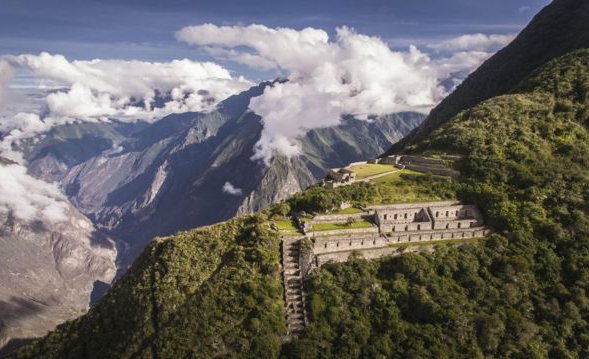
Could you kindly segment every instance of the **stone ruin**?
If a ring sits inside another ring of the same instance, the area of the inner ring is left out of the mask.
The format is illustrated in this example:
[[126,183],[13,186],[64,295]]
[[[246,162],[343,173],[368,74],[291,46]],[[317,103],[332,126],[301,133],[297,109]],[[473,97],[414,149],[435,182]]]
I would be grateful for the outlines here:
[[393,155],[371,160],[370,163],[389,164],[401,169],[407,169],[424,173],[430,173],[434,175],[442,176],[457,177],[459,172],[451,168],[454,161],[458,160],[460,156],[446,155],[439,155],[438,158],[416,155]]
[[372,159],[368,161],[356,162],[350,164],[346,167],[342,168],[335,168],[329,169],[327,174],[323,181],[323,186],[330,189],[351,184],[356,182],[356,173],[349,169],[350,166],[362,164],[382,164],[391,165],[401,170],[406,169],[424,173],[430,173],[434,175],[446,177],[457,177],[459,172],[451,168],[454,161],[458,160],[460,156],[448,155],[439,155],[438,158],[416,155],[391,155],[385,157]]
[[[416,251],[432,245],[437,241],[459,240],[485,237],[492,231],[485,226],[483,217],[477,207],[456,201],[413,203],[368,206],[358,213],[318,215],[307,221],[298,217],[297,221],[305,235],[283,238],[283,272],[285,287],[285,300],[287,307],[288,336],[297,336],[307,323],[305,308],[305,296],[303,290],[303,280],[311,271],[327,263],[342,262],[348,261],[355,253],[366,259],[375,259],[408,251]],[[373,223],[373,227],[313,231],[313,224],[343,223],[354,222],[361,220]]]
[[335,188],[341,186],[350,184],[355,182],[356,178],[356,173],[346,168],[336,168],[332,169],[329,169],[326,177],[323,182],[326,188]]
[[[382,249],[382,257],[392,254],[399,249],[395,244],[406,243],[433,242],[443,240],[477,238],[487,236],[490,231],[484,224],[483,217],[476,206],[463,204],[456,201],[413,203],[403,204],[370,206],[366,208],[362,212],[351,215],[327,215],[317,216],[305,224],[305,235],[312,242],[315,267],[319,267],[325,263],[346,261],[353,251],[358,251],[361,255],[364,250]],[[345,223],[348,220],[364,220],[374,223],[375,227],[342,229],[327,231],[312,231],[312,225],[316,223]],[[378,251],[371,251],[373,259]]]

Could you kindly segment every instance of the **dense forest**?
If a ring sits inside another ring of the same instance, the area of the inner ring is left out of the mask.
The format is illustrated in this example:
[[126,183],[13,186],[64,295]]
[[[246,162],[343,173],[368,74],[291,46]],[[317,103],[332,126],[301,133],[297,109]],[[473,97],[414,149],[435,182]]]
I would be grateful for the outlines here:
[[284,351],[293,357],[456,357],[583,358],[589,356],[589,146],[589,50],[581,50],[550,62],[506,95],[490,99],[471,109],[464,111],[433,133],[427,140],[414,144],[408,151],[444,151],[465,155],[460,163],[462,175],[457,193],[461,199],[478,204],[497,232],[482,243],[450,248],[440,248],[433,254],[410,254],[371,263],[360,259],[351,264],[327,266],[309,281],[311,325],[300,340]]
[[199,357],[211,357],[236,352],[249,353],[253,357],[276,357],[280,351],[281,337],[286,329],[283,315],[282,286],[280,279],[278,236],[266,226],[263,215],[253,215],[232,220],[224,223],[154,240],[124,277],[85,316],[62,325],[47,337],[20,351],[15,357],[38,358],[178,358],[190,357],[197,353]]

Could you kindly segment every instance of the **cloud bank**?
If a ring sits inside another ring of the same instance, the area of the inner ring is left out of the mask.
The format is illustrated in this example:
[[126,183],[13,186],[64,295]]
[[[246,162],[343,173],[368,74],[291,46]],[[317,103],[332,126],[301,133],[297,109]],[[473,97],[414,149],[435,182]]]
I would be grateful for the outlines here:
[[490,52],[494,52],[505,46],[515,38],[516,34],[497,35],[497,34],[486,35],[481,33],[475,34],[467,34],[446,40],[439,43],[428,45],[429,48],[439,51],[469,51]]
[[370,115],[381,115],[402,111],[417,111],[428,112],[445,94],[439,83],[437,70],[429,57],[413,46],[406,52],[395,52],[381,39],[359,34],[347,27],[338,28],[334,40],[323,30],[308,28],[299,31],[286,28],[271,28],[261,25],[239,26],[220,26],[207,24],[183,28],[176,33],[177,40],[203,47],[213,54],[228,54],[228,59],[257,68],[275,68],[287,73],[288,81],[269,86],[263,94],[251,101],[250,108],[263,118],[264,129],[253,159],[269,160],[275,150],[289,156],[301,153],[296,139],[310,129],[337,125],[342,115],[349,114],[365,119]]
[[[112,118],[122,121],[148,120],[153,121],[171,113],[210,110],[220,101],[253,85],[242,77],[233,78],[228,70],[212,62],[196,62],[184,59],[167,62],[154,62],[111,60],[69,61],[64,56],[42,53],[38,55],[0,56],[0,106],[6,97],[5,93],[16,69],[28,72],[38,81],[38,89],[46,93],[42,107],[36,112],[2,113],[0,120],[0,155],[24,164],[22,154],[14,150],[14,146],[23,140],[43,133],[55,126],[73,122],[88,121],[106,121]],[[17,218],[26,221],[43,219],[53,222],[65,219],[66,200],[57,187],[29,176],[22,165],[0,166],[0,215],[11,213]]]
[[204,49],[213,55],[258,69],[275,69],[286,74],[287,81],[277,82],[251,101],[250,108],[263,118],[264,127],[262,135],[257,145],[253,159],[263,159],[267,164],[276,150],[290,157],[300,153],[298,138],[310,129],[337,125],[343,115],[352,115],[360,119],[403,111],[427,112],[433,107],[469,73],[501,46],[512,40],[513,35],[487,35],[479,34],[465,35],[427,47],[428,51],[440,54],[436,59],[412,46],[405,52],[394,51],[380,38],[360,34],[347,27],[339,27],[333,40],[324,30],[311,28],[299,30],[287,28],[271,28],[261,25],[237,26],[219,26],[212,24],[184,27],[175,34],[178,40]]
[[13,67],[28,70],[39,82],[41,88],[52,88],[56,90],[46,97],[47,116],[77,120],[95,121],[116,118],[120,120],[153,120],[173,112],[181,112],[209,110],[220,100],[250,87],[252,83],[242,78],[233,78],[228,70],[214,63],[208,62],[196,62],[185,59],[168,62],[154,62],[114,60],[68,61],[64,56],[43,53],[36,55],[4,56],[4,61]]
[[46,220],[52,222],[62,221],[66,219],[66,199],[57,186],[34,178],[26,173],[26,167],[17,164],[9,165],[4,165],[0,164],[0,216],[6,216],[10,213],[16,218],[26,222],[30,222],[36,220]]
[[42,107],[36,113],[21,113],[5,115],[0,118],[0,130],[4,135],[0,148],[0,154],[22,163],[22,159],[18,153],[12,152],[12,146],[22,139],[32,137],[49,130],[53,126],[82,121],[93,122],[115,119],[122,121],[133,121],[140,120],[155,121],[171,113],[211,110],[220,101],[253,85],[242,77],[234,78],[228,70],[212,62],[196,62],[188,60],[174,60],[170,62],[154,62],[114,60],[69,61],[64,56],[42,53],[38,55],[25,54],[17,56],[7,55],[0,58],[0,100],[15,69],[28,72],[38,81],[38,89],[46,92]]

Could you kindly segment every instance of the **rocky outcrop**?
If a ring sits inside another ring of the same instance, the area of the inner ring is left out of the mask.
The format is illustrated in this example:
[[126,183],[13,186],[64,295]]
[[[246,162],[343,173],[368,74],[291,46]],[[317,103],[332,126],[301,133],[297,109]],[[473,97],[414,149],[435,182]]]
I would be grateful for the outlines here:
[[77,317],[89,308],[93,290],[98,283],[109,284],[116,274],[115,258],[117,252],[113,241],[97,232],[91,222],[72,206],[68,204],[66,212],[67,221],[53,223],[42,220],[26,223],[15,218],[10,214],[0,217],[0,296],[0,352],[9,350],[27,339],[41,336],[54,329],[57,324]]
[[272,204],[280,202],[288,198],[293,194],[297,193],[305,189],[316,181],[312,174],[303,161],[297,157],[289,159],[282,156],[275,156],[272,160],[270,167],[268,167],[260,181],[258,186],[255,187],[243,201],[237,211],[237,214],[243,214],[252,213],[267,207]]

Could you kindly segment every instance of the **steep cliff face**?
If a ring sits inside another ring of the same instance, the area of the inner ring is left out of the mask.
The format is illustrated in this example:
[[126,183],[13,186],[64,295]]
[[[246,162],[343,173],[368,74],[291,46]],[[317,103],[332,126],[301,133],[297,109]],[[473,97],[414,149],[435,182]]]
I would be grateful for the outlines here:
[[61,181],[71,167],[77,165],[117,146],[131,134],[147,126],[146,122],[126,123],[114,121],[101,123],[83,123],[60,126],[55,127],[48,132],[33,139],[23,141],[19,147],[27,159],[29,172],[36,177],[48,182]]
[[286,199],[293,194],[302,191],[316,181],[312,174],[303,160],[297,157],[289,159],[282,156],[277,155],[273,159],[271,164],[263,174],[258,184],[242,202],[235,214],[246,214],[255,212]]
[[[117,252],[113,242],[107,237],[97,232],[91,222],[69,203],[66,207],[66,220],[55,223],[42,219],[29,222],[18,219],[10,213],[0,216],[0,296],[0,348],[7,350],[20,341],[43,335],[60,323],[77,317],[88,309],[95,284],[111,282],[116,272],[115,258]],[[0,162],[0,166],[13,166],[8,162]]]

